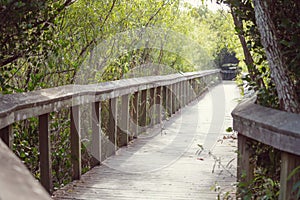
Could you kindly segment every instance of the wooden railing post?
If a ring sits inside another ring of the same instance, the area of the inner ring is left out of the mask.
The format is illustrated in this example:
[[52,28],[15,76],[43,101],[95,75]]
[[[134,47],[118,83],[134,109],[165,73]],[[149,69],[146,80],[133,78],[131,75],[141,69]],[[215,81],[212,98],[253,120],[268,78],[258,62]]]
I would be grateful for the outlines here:
[[92,160],[92,166],[95,166],[100,164],[101,160],[101,142],[102,138],[101,125],[101,102],[96,102],[92,103],[92,141],[91,152],[93,157]]
[[[139,111],[139,121],[138,119],[139,124],[137,124],[141,127],[145,127],[146,126],[147,114],[146,110],[147,98],[147,90],[142,90],[141,92],[141,96],[140,100],[141,99]],[[142,130],[138,130],[142,132],[145,130],[143,129]]]
[[183,81],[181,81],[180,83],[179,81],[178,87],[179,85],[178,91],[179,89],[179,109],[183,108],[184,106],[184,94],[183,96],[184,92]]
[[139,114],[139,92],[135,92],[133,96],[133,108],[132,106],[133,112],[132,110],[133,116],[132,115],[133,120],[133,125],[132,123],[133,127],[131,129],[133,132],[133,138],[137,138],[139,131],[139,116],[138,118]]
[[51,194],[53,192],[52,179],[52,174],[51,153],[50,138],[48,124],[49,119],[49,115],[48,113],[39,116],[39,127],[38,125],[39,131],[39,152],[40,152],[39,156],[40,164],[40,179],[41,183],[46,190]]
[[176,84],[177,83],[171,85],[172,90],[171,88],[172,104],[171,110],[172,110],[171,114],[175,114],[177,110],[177,97],[176,92],[177,94],[177,88]]
[[121,98],[121,112],[120,123],[119,128],[121,129],[120,142],[120,146],[123,146],[128,144],[129,126],[129,95],[123,95]]
[[181,90],[182,92],[181,87],[181,82],[180,82],[178,83],[177,84],[177,111],[181,109],[180,108],[182,107],[182,95]]
[[117,150],[117,114],[118,116],[117,107],[117,98],[111,98],[113,99],[109,99],[109,135],[109,139],[114,146],[115,146],[115,150]]
[[279,200],[292,200],[297,199],[297,190],[293,192],[293,187],[300,179],[300,174],[298,173],[294,173],[296,174],[289,179],[287,178],[296,167],[300,166],[300,157],[286,152],[281,152],[281,162],[280,181],[280,193]]
[[[156,111],[155,113],[155,88],[151,88],[149,89],[150,101],[149,109],[150,117],[149,115],[151,122],[150,122],[151,124],[149,125],[153,126],[155,123],[155,117],[156,119],[155,115]],[[152,114],[151,112],[152,110]]]
[[163,118],[161,119],[164,120],[167,118],[167,112],[168,114],[167,107],[168,107],[167,104],[168,100],[167,91],[167,86],[163,86],[162,89],[162,108],[164,108],[164,113],[162,115]]
[[73,180],[79,180],[81,176],[81,147],[80,124],[80,110],[78,105],[77,105],[70,108],[71,112],[70,111],[71,123],[70,132],[71,132],[70,136],[71,148],[71,159],[73,172],[72,177]]
[[202,85],[202,80],[204,78],[203,76],[201,80],[200,78],[197,78],[196,81],[196,89],[197,93],[196,91],[196,96],[199,97],[200,96],[202,91],[204,88],[203,83]]
[[157,87],[156,89],[155,102],[155,124],[161,123],[162,118],[161,114],[162,116],[162,109],[161,111],[162,103],[162,92],[161,87]]
[[249,139],[241,134],[238,134],[238,159],[237,176],[238,182],[246,183],[244,184],[247,185],[252,181],[254,177],[253,172],[254,174],[254,167],[252,163],[250,162],[251,154],[249,144]]
[[166,98],[167,96],[166,105],[167,117],[170,117],[172,114],[172,98],[173,100],[172,93],[172,85],[170,85],[166,87]]
[[194,99],[194,92],[193,83],[193,79],[189,80],[188,88],[189,94],[189,103],[193,101]]
[[11,149],[13,148],[13,141],[14,139],[13,134],[12,125],[9,125],[1,129],[0,130],[0,137],[7,146]]
[[195,85],[195,79],[192,79],[191,82],[191,88],[192,96],[191,101],[193,101],[196,97],[196,92],[195,88],[196,90]]
[[183,81],[183,92],[184,106],[186,106],[188,102],[188,87],[187,80]]

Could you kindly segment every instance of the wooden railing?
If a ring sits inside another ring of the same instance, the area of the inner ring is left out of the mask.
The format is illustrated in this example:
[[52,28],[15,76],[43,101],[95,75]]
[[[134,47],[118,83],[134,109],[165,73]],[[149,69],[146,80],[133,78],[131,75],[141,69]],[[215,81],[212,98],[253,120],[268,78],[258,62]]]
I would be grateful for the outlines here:
[[239,104],[232,113],[233,119],[233,129],[238,132],[238,181],[248,184],[253,180],[254,174],[254,167],[250,160],[252,156],[251,145],[248,145],[254,140],[271,146],[281,151],[280,188],[280,200],[291,200],[297,199],[296,196],[297,191],[293,191],[293,186],[300,181],[300,175],[297,173],[289,179],[288,178],[293,169],[300,165],[300,115],[285,112],[265,107],[255,104],[255,98],[252,98]]
[[[93,110],[92,118],[97,120],[92,120],[92,148],[99,165],[101,159],[101,101],[109,101],[110,106],[109,113],[109,128],[108,139],[116,146],[126,145],[130,139],[137,136],[149,126],[148,119],[149,117],[153,118],[151,122],[152,125],[160,122],[168,114],[169,116],[196,98],[205,90],[210,86],[221,81],[219,70],[210,70],[206,71],[160,76],[151,76],[138,78],[126,79],[90,85],[70,85],[40,90],[27,93],[22,93],[0,96],[0,136],[10,149],[13,143],[13,138],[12,129],[15,122],[33,117],[38,117],[40,176],[41,183],[50,194],[53,190],[52,181],[49,123],[49,114],[66,108],[70,109],[70,138],[71,150],[72,176],[73,180],[80,179],[81,175],[81,149],[80,108],[84,105],[91,105]],[[152,105],[160,105],[154,107],[155,116],[147,116],[148,110],[151,106],[146,106],[147,102]],[[120,126],[125,134],[119,135],[118,128]],[[121,106],[121,114],[118,110],[118,105]],[[165,112],[161,113],[164,107]],[[116,141],[118,137],[121,141]]]

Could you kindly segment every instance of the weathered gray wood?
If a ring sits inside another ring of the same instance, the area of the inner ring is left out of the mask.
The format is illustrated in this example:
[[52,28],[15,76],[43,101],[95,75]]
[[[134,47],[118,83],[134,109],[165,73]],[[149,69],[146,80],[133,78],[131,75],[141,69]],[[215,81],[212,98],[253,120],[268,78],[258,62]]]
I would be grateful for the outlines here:
[[166,105],[167,103],[166,109],[168,114],[167,117],[171,116],[173,112],[172,113],[173,104],[172,106],[173,98],[172,91],[172,87],[171,85],[166,87],[167,88],[166,93],[167,100]]
[[155,123],[156,116],[155,115],[155,88],[151,88],[150,90],[149,88],[149,108],[148,113],[149,111],[149,116],[148,116],[150,119],[150,126],[153,126]]
[[167,107],[168,98],[167,93],[167,86],[163,86],[162,89],[162,108],[165,110],[161,111],[165,113],[162,113],[162,120],[165,120],[167,117],[167,112],[168,114]]
[[250,162],[251,154],[251,150],[249,146],[249,144],[250,140],[246,137],[240,134],[238,134],[238,159],[237,178],[239,182],[242,182],[246,184],[246,185],[250,184],[254,177],[254,165]]
[[175,114],[177,109],[177,103],[176,88],[176,84],[172,84],[171,87],[172,102],[172,108],[171,106],[172,110],[171,114]]
[[162,108],[161,110],[162,104],[162,92],[161,87],[157,87],[155,90],[155,106],[156,104],[155,109],[155,124],[161,123],[162,117]]
[[138,135],[139,131],[139,102],[139,92],[135,92],[133,96],[132,111],[132,126],[131,130],[133,131],[133,136],[135,139]]
[[12,125],[9,125],[1,129],[0,130],[0,137],[5,144],[11,149],[12,149],[13,145],[13,136]]
[[[147,113],[146,111],[147,95],[147,90],[142,90],[141,93],[141,99],[139,111],[139,117],[140,115],[138,122],[139,122],[139,126],[144,127],[146,126]],[[144,130],[139,130],[142,131]]]
[[3,200],[16,200],[14,199],[21,200],[49,200],[51,199],[48,193],[32,175],[27,168],[22,162],[7,146],[0,138],[0,169],[1,167],[0,174],[0,199]]
[[75,180],[79,180],[81,176],[81,137],[80,133],[81,129],[80,124],[80,111],[79,106],[74,106],[70,108],[70,116],[71,120],[70,135],[71,153],[72,173],[72,179]]
[[101,127],[101,102],[96,102],[92,104],[92,140],[91,153],[93,158],[92,159],[92,166],[95,166],[100,164],[101,158],[101,134],[102,136]]
[[241,103],[236,107],[232,113],[234,119],[233,124],[233,129],[237,131],[245,136],[268,145],[270,145],[277,149],[296,155],[300,155],[300,115],[281,111],[261,106],[254,103],[255,99],[253,98],[245,101]]
[[54,88],[44,89],[26,93],[20,93],[0,96],[0,129],[1,129],[17,121],[59,110],[66,107],[101,101],[132,93],[141,90],[152,88],[158,86],[163,86],[177,83],[184,80],[207,76],[211,74],[218,75],[220,70],[208,70],[208,71],[185,73],[184,75],[179,74],[175,74],[163,76],[151,76],[138,78],[126,79],[115,81],[96,84],[84,85],[72,85],[62,86]]
[[117,98],[113,98],[109,100],[109,131],[109,139],[114,146],[115,146],[115,150],[117,150],[117,125],[118,127],[117,121],[118,115]]
[[[176,74],[164,76],[153,76],[129,79],[90,85],[71,85],[54,88],[45,89],[32,92],[7,95],[0,96],[0,130],[12,133],[10,130],[5,128],[17,121],[36,116],[41,116],[41,126],[45,126],[46,122],[44,116],[53,111],[58,111],[64,108],[71,107],[71,125],[70,129],[71,145],[71,155],[73,172],[72,179],[79,179],[81,175],[81,152],[80,129],[80,116],[79,105],[97,102],[105,100],[112,99],[112,111],[114,118],[117,116],[116,98],[122,96],[131,94],[142,90],[141,105],[146,107],[147,95],[147,90],[168,85],[176,85],[175,88],[176,97],[179,101],[179,83],[190,79],[201,78],[213,74],[218,76],[219,70],[208,70],[210,71],[185,73],[184,75]],[[116,150],[117,148],[116,144],[117,136],[117,120],[113,125],[113,136],[109,136],[115,145]],[[146,125],[146,111],[141,116],[141,124]],[[93,124],[93,129],[96,129],[96,123]],[[47,142],[45,137],[40,140],[46,142]],[[42,150],[42,151],[46,152],[48,147]],[[8,136],[7,141],[11,141]],[[176,109],[179,109],[179,104]]]
[[299,174],[291,180],[287,180],[287,177],[294,168],[300,165],[299,157],[300,153],[300,115],[281,111],[265,107],[255,104],[255,97],[244,101],[237,106],[232,113],[233,119],[233,126],[234,130],[238,131],[242,138],[249,138],[271,146],[282,151],[281,169],[280,192],[280,199],[284,200],[287,199],[295,199],[295,194],[290,191],[292,191],[292,187],[300,178]]
[[175,84],[176,86],[176,101],[177,99],[176,104],[176,111],[178,111],[182,106],[182,98],[181,93],[182,95],[181,90],[181,82],[179,82]]
[[[212,200],[217,198],[218,193],[210,189],[217,182],[221,189],[220,193],[228,192],[234,198],[235,190],[231,183],[236,183],[236,177],[232,176],[236,171],[236,140],[232,139],[227,139],[220,142],[215,141],[215,148],[210,151],[205,150],[199,155],[194,154],[199,150],[198,144],[204,144],[206,135],[212,134],[203,126],[207,125],[206,119],[212,113],[207,110],[207,102],[211,101],[208,94],[198,102],[194,102],[189,106],[182,109],[181,115],[177,114],[165,122],[165,130],[162,135],[160,129],[151,129],[150,133],[151,137],[141,137],[131,143],[126,147],[120,148],[115,156],[113,156],[104,161],[102,165],[95,168],[83,175],[81,181],[77,181],[56,192],[54,198],[55,200],[64,199],[92,200],[101,199],[114,199],[123,200],[150,199],[155,200],[159,199],[170,200],[203,199],[208,200]],[[234,97],[230,89],[230,95],[225,104],[231,106],[227,109],[225,128],[231,124],[230,115],[230,108],[236,104],[229,104]],[[207,116],[197,120],[199,113]],[[220,160],[221,165],[226,166],[226,170],[215,161]],[[238,90],[234,95],[239,95]],[[224,138],[222,133],[219,138]],[[210,92],[215,92],[219,90],[214,90]],[[230,87],[232,90],[236,87]],[[211,155],[215,155],[214,159]]]
[[49,135],[48,120],[49,114],[44,114],[39,116],[39,149],[40,155],[39,153],[40,167],[40,179],[41,183],[46,190],[51,194],[53,192],[52,177],[52,172],[51,155],[50,134]]
[[124,146],[128,144],[128,142],[129,138],[128,138],[130,133],[129,132],[129,95],[123,95],[121,98],[121,112],[119,128],[121,129],[120,142],[119,146]]
[[288,178],[291,173],[296,167],[300,166],[300,157],[295,155],[284,152],[282,152],[281,155],[281,165],[280,184],[280,194],[279,199],[282,200],[292,200],[297,199],[297,190],[293,192],[293,187],[300,179],[300,174],[298,173],[297,173],[289,179]]
[[187,104],[187,86],[186,81],[182,81],[182,102],[183,106],[186,106]]

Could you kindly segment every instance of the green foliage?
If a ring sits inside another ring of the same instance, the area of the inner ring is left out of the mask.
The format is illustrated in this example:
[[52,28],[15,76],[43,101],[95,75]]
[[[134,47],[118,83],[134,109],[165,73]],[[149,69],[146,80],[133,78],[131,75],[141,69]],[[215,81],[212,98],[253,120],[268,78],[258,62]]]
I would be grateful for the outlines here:
[[16,155],[20,158],[21,158],[28,168],[33,174],[35,177],[39,178],[40,174],[39,173],[39,157],[38,159],[39,153],[37,128],[38,120],[35,118],[31,118],[26,120],[25,120],[18,123],[15,123],[13,128],[14,132],[13,131],[14,137],[13,150]]
[[[162,1],[150,0],[134,0],[130,1],[122,0],[102,1],[92,0],[20,1],[15,1],[0,1],[0,90],[1,94],[24,92],[76,83],[80,81],[82,71],[88,71],[89,75],[85,83],[94,83],[115,80],[136,75],[146,75],[137,73],[137,67],[153,63],[157,65],[157,68],[153,67],[149,73],[162,74],[208,69],[214,67],[212,61],[224,47],[232,52],[241,47],[237,43],[237,37],[232,35],[234,30],[229,13],[219,12],[214,13],[203,7],[182,6],[178,0],[166,0]],[[70,124],[68,109],[49,114],[50,126],[52,169],[55,189],[71,181],[70,144],[69,140]],[[35,117],[14,124],[14,151],[23,161],[35,176],[39,179],[38,121]],[[149,36],[153,44],[144,43],[138,48],[134,48],[142,41],[139,30],[153,27],[162,31]],[[102,109],[102,125],[104,133],[108,133],[108,102],[103,102]],[[87,147],[83,145],[82,151],[83,171],[88,170],[91,166],[89,153]],[[113,45],[116,40],[110,40],[115,36],[121,37],[119,45]],[[99,44],[106,44],[104,49],[96,51]],[[97,61],[97,56],[106,58],[105,62]],[[131,36],[121,38],[123,32]],[[167,66],[169,69],[162,69],[158,66]],[[95,67],[101,66],[102,71]]]

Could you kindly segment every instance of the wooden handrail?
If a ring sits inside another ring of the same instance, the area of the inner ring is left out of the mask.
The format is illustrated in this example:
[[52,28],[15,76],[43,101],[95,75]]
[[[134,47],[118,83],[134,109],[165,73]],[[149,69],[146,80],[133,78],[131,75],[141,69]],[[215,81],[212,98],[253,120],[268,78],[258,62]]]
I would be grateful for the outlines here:
[[[300,165],[300,114],[289,113],[255,104],[255,96],[240,103],[232,112],[233,120],[233,129],[238,132],[238,149],[239,153],[238,158],[238,180],[243,182],[250,183],[253,178],[253,166],[250,162],[251,152],[252,154],[251,148],[249,145],[249,141],[254,140],[271,146],[281,151],[281,164],[280,187],[280,200],[296,199],[295,195],[292,191],[292,188],[295,183],[300,180],[299,173],[289,180],[287,178],[293,169]],[[246,171],[246,177],[244,176]]]
[[[13,123],[33,117],[38,117],[39,121],[39,127],[40,175],[41,183],[50,194],[53,190],[52,184],[51,153],[49,131],[49,113],[59,111],[66,108],[70,108],[70,140],[71,148],[72,176],[73,180],[80,179],[81,175],[81,166],[80,109],[81,105],[91,104],[93,111],[92,118],[97,120],[92,120],[92,149],[98,157],[101,156],[101,102],[109,99],[109,120],[108,125],[109,129],[108,138],[115,146],[116,149],[120,145],[126,145],[132,137],[137,137],[138,133],[144,131],[142,128],[146,126],[147,117],[146,114],[147,110],[146,101],[160,105],[155,110],[154,124],[160,123],[163,117],[160,106],[165,105],[167,113],[172,114],[196,98],[204,90],[209,86],[220,82],[220,70],[208,70],[206,71],[185,73],[181,74],[174,74],[162,76],[151,76],[138,78],[124,79],[115,81],[86,85],[69,85],[46,89],[25,93],[19,93],[0,96],[0,138],[11,148],[13,143],[12,128]],[[130,125],[129,115],[130,109],[134,109],[132,120],[139,126],[132,128]],[[124,132],[132,132],[132,134],[126,134],[118,135],[118,128],[121,127]],[[121,101],[122,110],[119,116],[118,105]],[[133,107],[129,105],[130,99],[133,99]],[[101,159],[96,159],[94,164],[99,164]],[[114,119],[118,116],[119,119]]]

